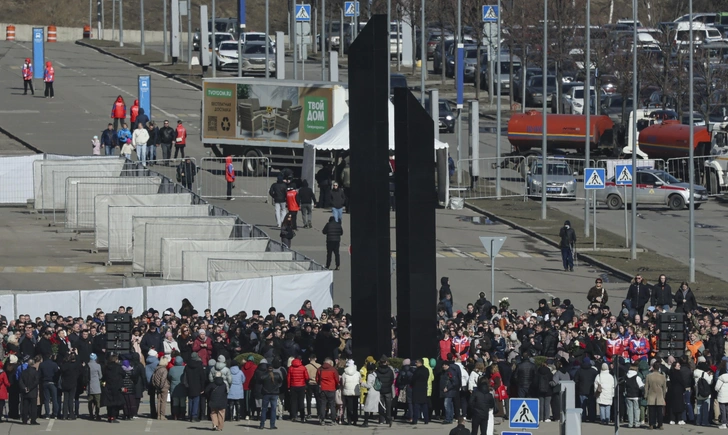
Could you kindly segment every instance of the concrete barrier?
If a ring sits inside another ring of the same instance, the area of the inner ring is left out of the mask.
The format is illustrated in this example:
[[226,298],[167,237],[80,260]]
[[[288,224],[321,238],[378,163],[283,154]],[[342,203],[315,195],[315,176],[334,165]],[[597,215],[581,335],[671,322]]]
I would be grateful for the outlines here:
[[[0,29],[6,29],[8,25],[15,25],[15,40],[19,42],[32,42],[32,29],[35,27],[42,27],[47,30],[47,25],[23,25],[11,23],[0,23]],[[77,40],[83,39],[83,26],[77,28],[65,27],[57,27],[56,29],[58,42],[73,42]],[[130,30],[124,29],[124,43],[139,44],[141,40],[141,32],[138,30]],[[154,44],[163,42],[163,31],[145,31],[145,42]],[[102,39],[107,40],[112,40],[112,29],[104,29],[102,32]],[[187,32],[182,32],[180,36],[181,41],[186,45],[187,37]],[[118,40],[118,29],[114,32],[115,40]],[[97,39],[96,31],[94,26],[93,39]]]

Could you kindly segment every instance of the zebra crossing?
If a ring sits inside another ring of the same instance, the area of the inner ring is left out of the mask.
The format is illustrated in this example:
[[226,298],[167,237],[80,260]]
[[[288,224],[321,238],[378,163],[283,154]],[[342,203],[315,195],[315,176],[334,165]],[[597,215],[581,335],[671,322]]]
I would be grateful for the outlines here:
[[[485,259],[490,257],[486,252],[478,251],[462,251],[454,249],[448,250],[439,250],[435,253],[437,258],[481,258]],[[500,251],[496,258],[517,258],[521,259],[526,258],[545,258],[551,255],[547,252],[539,252],[531,251],[533,252],[517,251]],[[396,252],[392,251],[391,255],[396,258]]]

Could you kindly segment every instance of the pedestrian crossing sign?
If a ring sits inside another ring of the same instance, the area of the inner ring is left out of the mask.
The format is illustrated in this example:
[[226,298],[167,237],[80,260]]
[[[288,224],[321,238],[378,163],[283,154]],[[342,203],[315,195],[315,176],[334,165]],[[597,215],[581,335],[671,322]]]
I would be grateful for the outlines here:
[[539,425],[539,400],[532,398],[511,398],[509,401],[509,428],[514,429],[538,429]]
[[311,4],[297,4],[295,7],[295,18],[296,22],[311,22]]
[[489,5],[483,5],[482,8],[482,21],[485,22],[494,23],[498,21],[499,13],[499,7],[494,5],[493,6]]
[[615,165],[615,185],[631,185],[633,178],[633,170],[632,165]]
[[344,13],[345,17],[352,17],[359,16],[359,12],[360,10],[358,1],[347,1],[345,2]]
[[584,185],[584,189],[605,189],[605,169],[601,168],[585,168]]

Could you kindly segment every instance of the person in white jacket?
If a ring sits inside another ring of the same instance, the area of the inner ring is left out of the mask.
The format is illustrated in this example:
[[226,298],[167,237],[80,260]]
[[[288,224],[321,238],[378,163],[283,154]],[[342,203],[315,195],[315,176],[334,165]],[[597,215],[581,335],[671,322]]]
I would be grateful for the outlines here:
[[695,414],[696,418],[695,424],[698,426],[709,426],[710,424],[709,411],[711,400],[710,390],[707,397],[702,397],[700,393],[700,388],[699,384],[703,378],[707,384],[709,391],[709,387],[713,382],[713,373],[710,367],[707,363],[705,357],[701,356],[698,359],[698,363],[696,368],[693,372],[694,381],[696,396],[696,401],[697,409]]
[[638,373],[638,365],[631,365],[627,373],[627,378],[624,389],[628,420],[628,428],[637,428],[641,427],[640,410],[639,402],[643,396],[645,384]]
[[146,166],[147,147],[147,143],[149,140],[149,133],[140,122],[137,127],[134,131],[132,137],[132,144],[137,152],[138,160],[143,164],[141,165]]
[[[717,393],[717,400],[719,405],[720,411],[720,429],[726,429],[728,422],[728,372],[725,372],[719,376],[715,386],[715,390]],[[724,367],[725,362],[720,365]]]
[[358,421],[358,401],[360,394],[361,375],[353,361],[354,360],[349,360],[341,377],[342,394],[346,412],[347,419],[346,420],[349,425],[356,425]]
[[609,367],[607,363],[603,363],[599,375],[595,378],[594,387],[594,392],[599,392],[597,398],[597,403],[599,406],[601,424],[608,425],[610,420],[611,406],[613,402],[615,385],[613,376],[609,371]]
[[477,362],[474,367],[473,371],[469,374],[467,390],[472,394],[473,390],[477,388],[478,380],[485,370],[484,362]]

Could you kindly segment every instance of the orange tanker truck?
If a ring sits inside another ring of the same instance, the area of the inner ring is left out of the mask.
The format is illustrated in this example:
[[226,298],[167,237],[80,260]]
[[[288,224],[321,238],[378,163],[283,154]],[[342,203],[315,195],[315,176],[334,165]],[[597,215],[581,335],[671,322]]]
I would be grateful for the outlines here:
[[[676,120],[668,120],[658,124],[654,124],[642,130],[639,134],[639,148],[651,158],[659,158],[663,159],[685,157],[689,157],[690,125],[682,124]],[[710,155],[711,149],[711,135],[705,126],[694,126],[694,155],[699,156]]]

